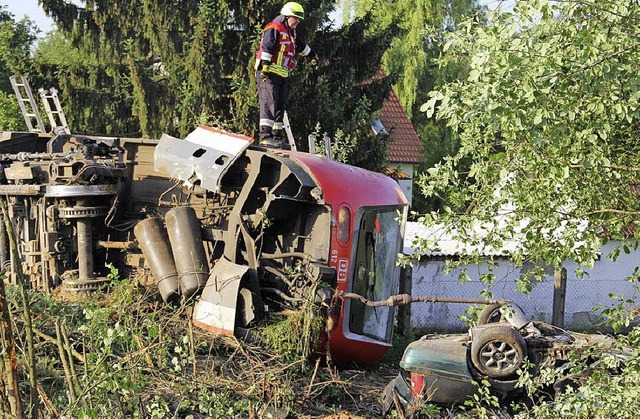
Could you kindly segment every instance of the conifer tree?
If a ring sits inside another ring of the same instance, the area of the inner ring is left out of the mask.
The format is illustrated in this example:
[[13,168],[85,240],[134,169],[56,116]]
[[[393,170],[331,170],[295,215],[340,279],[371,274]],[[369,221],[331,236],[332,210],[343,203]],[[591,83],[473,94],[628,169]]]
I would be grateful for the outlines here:
[[[66,62],[41,62],[40,72],[53,83],[57,78],[72,129],[86,132],[157,137],[162,133],[183,136],[200,123],[216,124],[233,131],[253,135],[257,130],[258,112],[253,63],[263,26],[277,15],[284,2],[189,0],[178,2],[163,0],[80,1],[81,6],[56,0],[40,0],[45,12],[52,17],[71,44],[87,60]],[[303,2],[307,13],[297,32],[319,57],[315,67],[303,58],[292,76],[288,113],[295,136],[302,149],[306,148],[306,138],[319,126],[321,131],[333,136],[340,127],[356,127],[356,132],[349,133],[355,141],[371,137],[370,131],[360,120],[357,124],[352,118],[362,118],[357,105],[365,103],[371,116],[381,107],[386,79],[372,79],[379,69],[382,54],[390,41],[390,28],[373,32],[371,19],[366,16],[349,25],[337,29],[331,26],[328,17],[334,2],[323,0]],[[384,142],[380,142],[380,154],[384,155]]]

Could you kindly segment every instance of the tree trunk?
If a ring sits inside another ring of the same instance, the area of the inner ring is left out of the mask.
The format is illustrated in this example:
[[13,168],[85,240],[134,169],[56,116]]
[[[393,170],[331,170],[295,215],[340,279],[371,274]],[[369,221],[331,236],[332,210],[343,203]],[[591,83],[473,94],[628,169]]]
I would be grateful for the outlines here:
[[20,259],[16,243],[15,233],[9,215],[5,198],[0,198],[0,211],[4,220],[5,227],[9,243],[10,255],[12,263],[12,270],[15,275],[22,299],[23,317],[26,335],[27,351],[26,357],[27,369],[30,381],[29,403],[30,409],[30,418],[37,418],[39,410],[39,399],[37,391],[36,372],[36,367],[34,349],[34,342],[29,299],[26,283],[19,264]]
[[4,283],[5,275],[0,275],[0,350],[1,354],[0,365],[0,408],[3,413],[2,417],[22,417],[21,405],[18,385],[17,368],[18,363],[15,348],[8,305],[7,303]]
[[566,269],[561,266],[556,266],[554,272],[554,288],[553,301],[552,324],[559,327],[564,327],[565,303],[566,297],[567,275]]

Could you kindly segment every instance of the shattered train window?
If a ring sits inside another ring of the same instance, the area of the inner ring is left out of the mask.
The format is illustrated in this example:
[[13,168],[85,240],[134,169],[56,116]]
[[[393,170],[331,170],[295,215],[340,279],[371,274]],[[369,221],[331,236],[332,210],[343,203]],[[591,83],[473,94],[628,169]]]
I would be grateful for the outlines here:
[[[397,286],[398,272],[396,265],[396,257],[400,249],[401,235],[401,225],[396,218],[400,208],[392,207],[388,208],[366,209],[361,216],[357,239],[355,266],[351,291],[361,295],[369,300],[376,301],[386,299],[395,292]],[[391,338],[392,324],[392,307],[370,307],[359,301],[351,300],[349,316],[349,331],[379,340],[389,342]]]

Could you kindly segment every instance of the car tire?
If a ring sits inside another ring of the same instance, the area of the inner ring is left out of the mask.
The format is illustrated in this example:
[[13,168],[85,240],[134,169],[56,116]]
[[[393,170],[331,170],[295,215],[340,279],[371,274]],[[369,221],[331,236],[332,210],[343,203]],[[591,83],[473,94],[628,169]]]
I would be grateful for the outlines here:
[[504,305],[500,303],[492,303],[484,306],[479,315],[477,323],[479,325],[483,325],[493,323],[501,323],[506,321],[500,309]]
[[497,324],[493,326],[473,329],[471,345],[471,358],[473,366],[480,372],[488,377],[501,379],[513,376],[522,365],[526,354],[526,344],[521,334],[511,326]]
[[479,314],[477,324],[481,325],[497,323],[507,323],[519,329],[526,325],[529,321],[520,307],[515,304],[507,302],[500,303],[486,304]]

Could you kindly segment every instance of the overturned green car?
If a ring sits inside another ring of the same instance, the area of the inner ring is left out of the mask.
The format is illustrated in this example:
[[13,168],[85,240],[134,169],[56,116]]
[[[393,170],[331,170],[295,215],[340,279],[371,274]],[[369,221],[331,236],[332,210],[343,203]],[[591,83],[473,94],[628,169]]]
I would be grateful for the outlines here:
[[[470,328],[468,334],[426,335],[408,345],[400,362],[401,372],[386,387],[381,398],[381,408],[384,417],[396,408],[403,417],[411,417],[427,404],[447,405],[464,403],[478,391],[478,382],[486,380],[491,391],[502,401],[514,400],[523,395],[523,388],[518,386],[519,370],[527,366],[535,374],[544,368],[559,368],[568,362],[574,354],[585,354],[592,348],[611,353],[622,360],[629,356],[627,351],[614,349],[615,339],[607,335],[570,332],[540,321],[529,321],[516,305],[487,305],[480,314],[477,326]],[[546,396],[553,397],[568,386],[574,384],[589,376],[599,361],[594,358],[587,361],[581,370],[568,372],[557,379],[549,388],[545,388]]]

